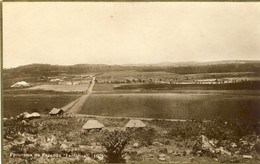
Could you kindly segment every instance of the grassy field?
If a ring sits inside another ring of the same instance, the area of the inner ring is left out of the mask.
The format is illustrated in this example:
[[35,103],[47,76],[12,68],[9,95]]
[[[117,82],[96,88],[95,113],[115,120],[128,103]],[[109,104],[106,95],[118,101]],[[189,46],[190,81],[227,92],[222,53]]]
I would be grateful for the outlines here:
[[95,84],[93,90],[95,92],[101,92],[99,91],[103,92],[101,91],[108,92],[114,92],[115,91],[114,88],[113,84]]
[[219,117],[225,119],[231,119],[236,118],[245,120],[260,119],[260,97],[258,93],[248,92],[231,91],[213,92],[207,92],[205,91],[201,93],[197,92],[185,93],[168,93],[140,94],[92,94],[89,100],[85,103],[82,111],[80,112],[83,114],[97,115],[114,116],[125,117],[123,116],[134,117],[161,118],[188,119],[211,119]]
[[23,112],[32,112],[47,113],[54,107],[62,107],[81,96],[80,94],[65,93],[45,92],[39,92],[41,93],[33,92],[25,93],[20,91],[20,92],[15,93],[15,92],[8,93],[4,93],[3,100],[3,116],[5,117],[14,116],[19,114]]
[[175,78],[186,79],[187,77],[190,79],[198,79],[217,78],[234,78],[252,80],[259,80],[259,76],[252,72],[230,72],[214,73],[210,73],[190,74],[180,74],[167,72],[161,71],[153,71],[149,72],[137,71],[115,71],[113,72],[107,72],[102,74],[97,77],[98,80],[124,80],[128,78],[145,79],[151,79],[149,78],[155,79],[170,80],[168,79]]
[[215,84],[217,85],[209,84],[124,84],[116,86],[114,89],[120,90],[124,90],[139,89],[142,91],[157,90],[159,91],[164,90],[168,91],[169,90],[260,90],[260,81],[250,81],[246,82],[237,83],[221,84]]
[[89,84],[82,84],[80,85],[41,85],[29,88],[27,89],[30,90],[51,90],[61,92],[79,92],[84,91],[88,89]]

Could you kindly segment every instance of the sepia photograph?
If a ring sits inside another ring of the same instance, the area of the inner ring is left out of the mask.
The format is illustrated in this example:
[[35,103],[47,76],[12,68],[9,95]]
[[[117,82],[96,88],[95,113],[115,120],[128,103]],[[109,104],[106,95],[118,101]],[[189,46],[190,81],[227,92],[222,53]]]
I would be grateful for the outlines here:
[[2,149],[2,163],[7,164],[32,164],[97,163],[243,163],[260,163],[260,3],[254,2],[126,2],[57,2],[53,1],[37,2],[4,1],[1,5],[2,9],[1,53],[2,71],[1,75]]

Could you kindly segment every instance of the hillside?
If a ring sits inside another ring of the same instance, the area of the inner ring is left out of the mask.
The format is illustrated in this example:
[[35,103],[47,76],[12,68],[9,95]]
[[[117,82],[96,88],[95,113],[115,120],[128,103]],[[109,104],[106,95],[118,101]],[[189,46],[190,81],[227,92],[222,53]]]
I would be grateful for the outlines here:
[[147,72],[160,71],[175,73],[182,74],[209,73],[237,72],[253,72],[259,75],[260,73],[260,61],[225,61],[221,62],[207,62],[203,63],[199,62],[175,63],[176,64],[166,63],[146,65],[116,65],[94,64],[80,64],[69,66],[58,65],[42,64],[33,64],[21,66],[15,68],[3,69],[4,78],[21,77],[30,75],[31,76],[49,76],[56,75],[64,73],[69,74],[97,73],[105,72],[122,71],[131,70]]

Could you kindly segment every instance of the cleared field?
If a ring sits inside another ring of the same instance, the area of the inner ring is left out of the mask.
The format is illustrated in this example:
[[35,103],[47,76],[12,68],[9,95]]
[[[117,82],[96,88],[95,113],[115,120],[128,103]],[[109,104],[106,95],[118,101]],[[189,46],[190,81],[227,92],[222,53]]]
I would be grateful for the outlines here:
[[113,84],[95,84],[93,90],[94,91],[100,92],[101,91],[111,92],[114,91],[114,87]]
[[32,112],[47,113],[54,107],[62,107],[81,96],[80,94],[67,94],[63,93],[57,94],[32,94],[29,93],[25,94],[4,94],[3,99],[3,113],[4,117],[8,117],[17,115],[23,112]]
[[143,91],[156,90],[160,91],[165,90],[165,91],[174,90],[260,90],[260,82],[258,81],[249,81],[247,82],[236,83],[222,84],[215,84],[217,85],[209,84],[126,84],[118,85],[118,86],[114,88],[116,89],[124,90],[139,89]]
[[162,118],[185,119],[211,119],[219,117],[223,119],[232,119],[236,118],[245,120],[260,119],[260,98],[259,94],[254,94],[242,92],[238,94],[237,92],[229,91],[216,92],[212,93],[203,91],[203,93],[171,93],[157,94],[159,93],[151,94],[92,94],[89,100],[85,103],[81,112],[82,114],[111,116],[128,117]]
[[49,90],[61,92],[81,92],[87,90],[89,86],[89,84],[82,84],[80,85],[41,85],[29,88],[27,89],[30,90]]

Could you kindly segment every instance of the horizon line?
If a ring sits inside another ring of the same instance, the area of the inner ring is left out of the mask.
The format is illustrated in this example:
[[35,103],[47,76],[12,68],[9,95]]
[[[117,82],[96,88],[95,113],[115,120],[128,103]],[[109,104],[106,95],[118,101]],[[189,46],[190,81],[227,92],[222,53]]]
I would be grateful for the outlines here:
[[38,65],[42,64],[42,65],[65,66],[69,66],[82,65],[86,64],[91,65],[100,65],[117,66],[130,66],[147,65],[155,65],[167,63],[171,64],[192,63],[199,63],[203,64],[203,63],[220,62],[260,62],[260,59],[254,59],[256,60],[250,59],[241,59],[239,60],[219,60],[201,61],[179,61],[173,62],[175,61],[168,61],[152,63],[136,63],[114,64],[96,63],[87,63],[69,64],[59,64],[41,63],[35,63],[25,64],[17,66],[11,67],[4,67],[4,64],[2,68],[3,69],[11,69],[20,67],[30,65],[34,65],[38,64]]

